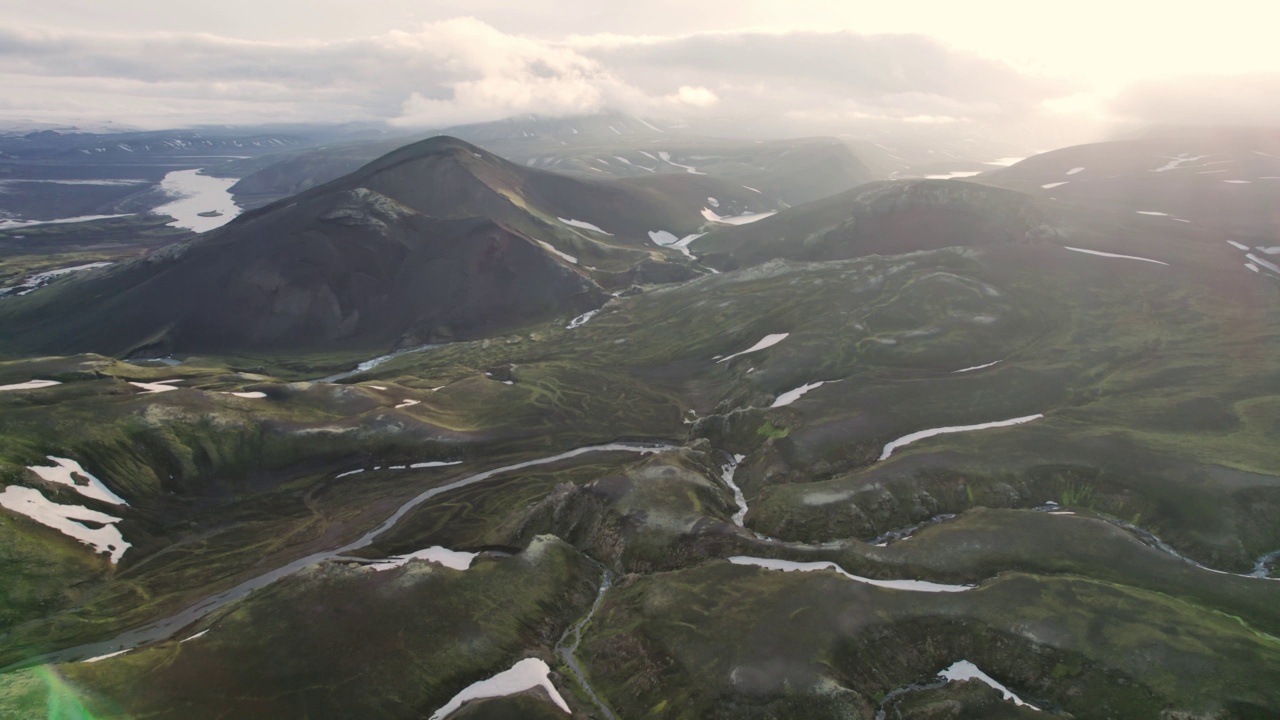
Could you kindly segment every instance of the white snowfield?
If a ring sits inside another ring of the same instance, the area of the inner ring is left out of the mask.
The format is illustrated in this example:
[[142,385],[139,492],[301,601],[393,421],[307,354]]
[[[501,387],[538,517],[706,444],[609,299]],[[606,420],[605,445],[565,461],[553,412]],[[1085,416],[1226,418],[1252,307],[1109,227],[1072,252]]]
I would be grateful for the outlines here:
[[[450,462],[442,461],[429,461],[405,465],[389,466],[385,469],[392,470],[421,469],[461,465],[463,461],[454,461]],[[348,471],[335,475],[335,479],[338,479],[355,475],[366,472],[366,469],[361,468]],[[382,466],[375,466],[371,470],[375,471],[383,469]]]
[[23,383],[13,384],[0,386],[0,392],[7,391],[29,390],[55,386],[61,384],[59,381],[47,380],[33,380]]
[[680,240],[674,234],[667,231],[660,230],[658,231],[649,231],[648,234],[652,242],[660,246],[669,246],[674,245]]
[[[52,502],[36,489],[10,485],[0,495],[0,506],[36,521],[93,548],[99,553],[109,553],[111,563],[116,564],[131,544],[125,541],[119,529],[114,525],[120,518],[77,505],[64,505]],[[77,520],[98,524],[99,528],[91,529]]]
[[790,405],[809,392],[822,386],[829,381],[819,381],[814,383],[808,383],[779,395],[777,397],[770,407],[773,408],[785,407]]
[[145,391],[139,394],[149,394],[166,392],[181,389],[172,385],[183,381],[180,379],[173,380],[167,380],[150,383],[131,381],[128,383]]
[[1169,215],[1167,213],[1156,211],[1148,211],[1141,210],[1137,211],[1134,211],[1138,214],[1152,216],[1162,216],[1166,217]]
[[1280,274],[1280,267],[1273,263],[1257,256],[1252,253],[1247,253],[1246,258],[1259,266],[1267,269],[1276,274]]
[[538,244],[548,251],[556,255],[573,264],[578,264],[578,260],[576,257],[563,252],[546,242],[541,240],[537,240]]
[[121,650],[89,658],[80,662],[85,663],[94,663],[114,657],[122,655],[130,651],[130,648]]
[[1084,170],[1084,167],[1076,167],[1067,171],[1065,174],[1069,176],[1074,175]]
[[1062,246],[1066,249],[1070,251],[1088,254],[1102,257],[1135,260],[1162,265],[1168,266],[1169,263],[1142,257],[1118,254],[1104,252],[1067,246]]
[[927,179],[934,179],[947,180],[957,178],[966,178],[981,174],[984,171],[954,171],[944,174],[933,174],[924,176]]
[[421,400],[407,399],[395,406],[395,409],[403,409],[417,405],[421,403]]
[[758,213],[751,213],[735,216],[720,216],[709,208],[704,207],[701,214],[708,221],[734,225],[742,225],[755,222],[777,214],[777,212],[773,211]]
[[1050,189],[1058,187],[1063,185],[1068,184],[1069,181],[1062,181],[1060,182],[1050,183],[1041,185],[1042,189]]
[[811,572],[829,570],[834,571],[851,580],[865,584],[889,589],[931,593],[950,592],[962,592],[972,590],[975,586],[961,585],[950,585],[914,580],[879,580],[852,575],[833,562],[828,561],[808,562],[800,562],[776,559],[744,556],[734,556],[727,559],[731,564],[756,566],[768,569],[789,572]]
[[440,546],[434,546],[416,552],[373,563],[367,566],[377,571],[381,571],[400,567],[412,560],[426,560],[437,563],[452,569],[464,571],[469,568],[477,553],[471,553],[451,550]]
[[612,236],[613,234],[605,231],[597,226],[591,223],[574,219],[556,218],[561,222],[569,226],[590,230],[607,236]]
[[693,167],[674,162],[670,158],[670,153],[663,151],[659,151],[658,154],[663,161],[673,166],[681,168],[692,174],[704,175],[705,173],[699,171]]
[[993,362],[971,367],[964,368],[959,370],[953,371],[952,374],[958,374],[971,372],[991,367],[1003,361],[998,360]]
[[[27,469],[46,481],[71,487],[84,497],[111,504],[129,506],[125,500],[113,492],[100,480],[88,472],[76,460],[51,456],[46,457],[55,463],[53,466],[28,466]],[[83,483],[76,480],[77,475],[84,479]]]
[[1163,157],[1162,159],[1169,160],[1166,164],[1160,167],[1150,170],[1150,172],[1166,172],[1172,170],[1177,169],[1186,163],[1192,162],[1209,157],[1209,155],[1190,156],[1189,154],[1184,153],[1175,158]]
[[476,682],[455,695],[448,703],[432,714],[430,720],[443,720],[462,706],[467,701],[477,699],[508,696],[541,686],[548,694],[556,705],[566,712],[571,714],[570,708],[549,679],[550,668],[542,659],[528,658],[518,662],[510,669],[485,680]]
[[977,680],[1001,692],[1004,700],[1013,702],[1018,706],[1024,706],[1040,712],[1040,708],[1025,702],[1006,687],[989,676],[972,663],[966,660],[961,660],[940,672],[939,676],[950,682]]
[[891,442],[885,446],[879,461],[887,460],[896,449],[909,445],[919,440],[939,435],[976,431],[986,429],[1006,427],[1027,423],[1044,417],[1042,413],[1013,419],[963,426],[949,426],[924,430],[909,434]]
[[769,334],[749,348],[742,351],[717,360],[717,364],[721,363],[725,363],[737,357],[762,350],[777,344],[789,337],[789,333]]

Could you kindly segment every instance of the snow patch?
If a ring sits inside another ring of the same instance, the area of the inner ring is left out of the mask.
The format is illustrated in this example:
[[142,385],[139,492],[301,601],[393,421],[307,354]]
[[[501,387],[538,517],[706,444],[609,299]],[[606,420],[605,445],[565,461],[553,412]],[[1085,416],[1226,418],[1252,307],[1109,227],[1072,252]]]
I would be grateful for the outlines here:
[[1208,157],[1210,155],[1190,156],[1184,153],[1174,158],[1163,157],[1169,161],[1164,165],[1158,168],[1150,170],[1150,172],[1165,172],[1176,169],[1185,163],[1192,162]]
[[878,460],[883,461],[889,458],[896,449],[906,446],[922,439],[944,434],[949,434],[1012,426],[1027,423],[1044,417],[1042,413],[1013,419],[965,426],[950,426],[925,430],[909,434],[887,444]]
[[982,171],[955,171],[945,174],[934,174],[925,176],[926,179],[933,179],[946,180],[958,178],[966,178],[981,174]]
[[739,356],[759,351],[777,344],[788,337],[790,333],[781,333],[768,335],[746,350],[728,356],[717,360],[717,364],[726,362]]
[[940,672],[939,676],[950,682],[958,682],[976,680],[985,684],[1001,692],[1004,700],[1013,702],[1018,706],[1025,706],[1033,710],[1040,711],[1038,707],[1026,703],[1004,686],[986,674],[975,665],[967,660],[961,660]]
[[[56,464],[52,466],[28,466],[27,469],[46,481],[71,487],[84,497],[115,505],[129,506],[127,502],[113,492],[100,480],[88,472],[76,460],[51,456],[46,457]],[[86,483],[76,482],[76,474],[85,479]]]
[[556,704],[567,713],[571,712],[566,702],[549,680],[550,668],[542,659],[528,658],[518,662],[510,669],[485,680],[476,682],[455,695],[448,703],[433,714],[429,720],[443,720],[469,700],[513,695],[537,687],[542,687]]
[[85,663],[92,663],[118,656],[122,655],[130,651],[130,649],[125,649],[110,653],[89,658],[80,662]]
[[1058,187],[1063,185],[1068,184],[1069,181],[1062,181],[1060,182],[1050,183],[1041,185],[1042,189],[1050,189]]
[[1167,213],[1156,211],[1134,211],[1138,214],[1152,216],[1162,216],[1166,217],[1169,215]]
[[672,246],[679,242],[679,239],[672,233],[662,230],[657,231],[649,231],[648,234],[652,242],[660,246]]
[[561,222],[569,226],[590,230],[607,236],[612,236],[612,233],[607,232],[595,225],[591,223],[574,219],[556,218]]
[[661,159],[669,164],[683,169],[687,172],[691,174],[705,175],[705,173],[699,172],[696,168],[671,161],[669,152],[659,151],[658,154]]
[[181,389],[172,385],[183,381],[180,379],[175,379],[173,380],[167,380],[150,383],[138,382],[130,381],[129,384],[144,390],[141,394],[146,394],[161,393]]
[[62,384],[58,381],[46,380],[36,380],[34,379],[25,383],[13,384],[0,386],[0,392],[7,391],[38,389]]
[[[99,553],[109,553],[111,563],[116,564],[131,544],[125,541],[120,531],[114,524],[122,519],[77,505],[63,505],[49,501],[39,490],[10,484],[0,495],[0,506],[30,518],[39,523],[63,533],[84,544],[91,546]],[[91,529],[77,520],[100,524],[99,528]]]
[[1259,266],[1267,269],[1275,273],[1280,274],[1280,266],[1259,257],[1251,253],[1247,253],[1246,258]]
[[852,575],[833,562],[828,561],[808,562],[800,562],[768,558],[741,556],[734,556],[727,559],[731,564],[756,566],[768,569],[789,572],[810,572],[832,570],[853,581],[884,588],[920,592],[962,592],[972,590],[975,586],[959,585],[950,585],[914,580],[879,580]]
[[411,469],[420,469],[461,465],[463,461],[431,461],[429,462],[415,463],[408,466]]
[[1076,174],[1084,170],[1084,167],[1076,167],[1067,171],[1065,174],[1069,176]]
[[778,396],[769,408],[776,408],[788,406],[793,403],[812,390],[817,389],[829,381],[820,381],[814,383],[804,384],[799,387],[783,393]]
[[381,571],[400,567],[412,560],[428,560],[456,570],[466,571],[478,554],[451,550],[438,545],[408,554],[399,556],[367,565],[375,571]]
[[1066,249],[1070,251],[1088,254],[1102,257],[1137,260],[1162,265],[1168,266],[1169,263],[1151,259],[1133,256],[1109,253],[1067,246],[1062,246]]
[[975,371],[991,367],[1003,361],[1001,359],[993,362],[977,366],[970,367],[958,370],[952,372],[952,374],[957,374]]
[[560,257],[573,264],[578,264],[578,259],[575,257],[561,251],[543,240],[537,240],[538,244],[548,251]]
[[421,402],[420,400],[406,399],[399,404],[395,406],[395,409],[402,409],[414,406],[420,404]]
[[749,213],[737,216],[720,216],[709,208],[704,207],[701,214],[708,221],[734,225],[742,225],[755,222],[777,214],[777,212],[773,211],[758,213]]

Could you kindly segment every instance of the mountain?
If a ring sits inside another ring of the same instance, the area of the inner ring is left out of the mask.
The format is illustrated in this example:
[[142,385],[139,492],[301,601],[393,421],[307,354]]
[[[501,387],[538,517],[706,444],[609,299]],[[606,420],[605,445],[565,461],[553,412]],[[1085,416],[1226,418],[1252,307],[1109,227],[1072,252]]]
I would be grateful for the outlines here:
[[402,148],[339,180],[246,214],[219,230],[126,264],[0,306],[0,324],[14,343],[64,352],[89,350],[117,354],[297,348],[387,348],[485,334],[557,315],[575,315],[599,306],[608,295],[601,288],[692,277],[700,271],[689,268],[680,253],[656,242],[696,232],[706,221],[700,212],[712,192],[722,198],[724,208],[767,210],[757,194],[708,177],[678,176],[617,181],[587,181],[517,166],[453,138],[436,138]]
[[[651,168],[617,180],[600,141],[571,155],[600,169],[566,174],[505,160],[456,138],[421,141],[146,259],[0,301],[0,716],[40,717],[54,708],[97,717],[377,718],[551,717],[817,720],[938,717],[1263,718],[1280,712],[1280,271],[1273,272],[1271,200],[1262,181],[1218,184],[1256,192],[1257,208],[1224,212],[1204,146],[1174,146],[1154,165],[1147,144],[1070,148],[967,179],[875,181],[790,207],[707,169],[751,162],[676,148],[663,138],[612,155]],[[1249,136],[1227,159],[1238,172],[1272,149]],[[1094,165],[1127,173],[1119,185],[1089,174]],[[60,354],[86,348],[158,358]],[[792,157],[781,143],[765,150],[773,162]]]
[[1250,245],[1269,244],[1274,235],[1272,229],[1280,225],[1280,132],[1274,129],[1234,128],[1186,128],[1154,130],[1141,138],[1069,147],[1028,158],[1010,167],[982,174],[975,181],[1018,190],[1103,213],[1144,214],[1150,218],[1167,217],[1181,222],[1215,227]]
[[1053,236],[1040,203],[1018,192],[953,181],[925,180],[874,183],[782,212],[750,224],[719,229],[692,242],[689,247],[709,263],[722,269],[754,265],[777,258],[814,261],[847,259],[872,255],[895,255],[954,246],[984,247],[1032,242]]
[[[443,129],[440,134],[457,137],[474,143],[517,164],[592,177],[640,177],[658,174],[705,174],[754,189],[772,200],[794,205],[831,195],[880,177],[867,168],[845,143],[829,138],[758,141],[690,136],[672,128],[666,129],[632,116],[604,114],[560,119],[525,116],[495,122]],[[345,143],[229,163],[214,171],[241,178],[232,189],[240,205],[252,207],[314,187],[351,172],[400,146],[407,140],[394,138],[375,142]]]

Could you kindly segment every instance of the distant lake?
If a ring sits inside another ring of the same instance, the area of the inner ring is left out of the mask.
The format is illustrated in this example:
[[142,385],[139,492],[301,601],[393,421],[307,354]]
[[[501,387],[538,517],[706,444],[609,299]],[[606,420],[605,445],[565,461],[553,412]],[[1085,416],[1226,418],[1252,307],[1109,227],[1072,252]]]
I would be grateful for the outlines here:
[[237,216],[242,211],[235,204],[228,190],[237,180],[229,178],[218,178],[199,174],[199,169],[169,172],[159,185],[164,192],[177,199],[154,209],[152,213],[172,216],[177,219],[171,225],[203,232],[222,226]]

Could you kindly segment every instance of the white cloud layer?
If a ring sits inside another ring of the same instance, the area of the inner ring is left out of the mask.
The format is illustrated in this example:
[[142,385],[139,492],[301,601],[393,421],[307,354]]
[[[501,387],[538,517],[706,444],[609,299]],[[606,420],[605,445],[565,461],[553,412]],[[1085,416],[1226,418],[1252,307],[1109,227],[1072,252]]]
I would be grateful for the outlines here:
[[0,26],[0,115],[72,120],[113,120],[151,126],[225,122],[382,120],[396,125],[434,127],[491,120],[526,112],[560,116],[615,110],[654,116],[765,114],[804,123],[834,123],[869,118],[946,122],[1021,113],[1066,90],[1059,84],[1024,75],[1001,63],[956,50],[921,35],[864,36],[851,33],[706,33],[673,38],[579,37],[557,42],[507,33],[473,18],[455,18],[359,39],[323,41],[254,41],[194,33],[152,33],[135,35]]
[[1185,82],[1164,80],[1104,91],[1044,76],[919,34],[860,34],[846,30],[720,31],[667,36],[595,34],[558,39],[505,32],[477,19],[463,17],[416,24],[413,31],[394,30],[352,39],[243,39],[207,33],[58,30],[0,22],[0,116],[71,123],[110,120],[152,128],[214,123],[378,121],[409,127],[438,127],[491,120],[522,113],[564,116],[611,110],[672,119],[733,121],[743,132],[836,133],[869,126],[958,127],[1005,127],[1081,123],[1084,119],[1130,122],[1280,120],[1280,74],[1223,76]]

